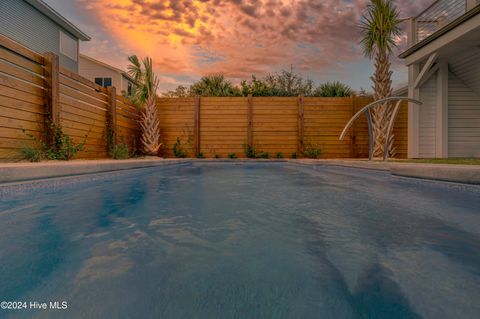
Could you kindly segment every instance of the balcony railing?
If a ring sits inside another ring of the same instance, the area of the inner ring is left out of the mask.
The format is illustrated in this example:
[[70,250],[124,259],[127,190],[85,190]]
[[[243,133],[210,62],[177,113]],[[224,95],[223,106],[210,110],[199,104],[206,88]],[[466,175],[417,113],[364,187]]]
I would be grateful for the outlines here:
[[418,43],[448,24],[465,14],[469,10],[480,4],[480,0],[437,0],[425,10],[416,17],[413,20],[415,28],[413,33],[414,38],[411,44]]

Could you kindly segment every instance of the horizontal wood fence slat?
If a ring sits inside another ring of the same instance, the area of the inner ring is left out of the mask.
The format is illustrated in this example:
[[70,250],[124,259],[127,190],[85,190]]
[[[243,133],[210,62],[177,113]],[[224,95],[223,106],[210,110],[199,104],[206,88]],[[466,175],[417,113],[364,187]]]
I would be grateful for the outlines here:
[[78,153],[76,158],[106,158],[110,149],[108,134],[108,118],[118,109],[118,120],[111,132],[115,132],[116,143],[125,143],[131,151],[136,151],[138,146],[140,111],[127,99],[119,95],[109,96],[106,89],[60,66],[57,55],[51,53],[39,54],[31,50],[0,34],[0,161],[20,160],[22,147],[40,147],[29,135],[33,135],[38,140],[48,141],[48,132],[52,122],[61,127],[63,132],[71,137],[76,144],[85,141],[84,151]]
[[[319,148],[321,152],[320,158],[333,158],[368,157],[368,131],[366,119],[360,118],[351,130],[351,134],[343,141],[339,141],[340,134],[348,120],[360,109],[374,100],[370,98],[362,97],[334,98],[294,97],[200,97],[197,105],[194,98],[159,98],[157,102],[162,138],[167,156],[173,156],[173,146],[179,138],[183,149],[192,157],[199,152],[208,157],[226,157],[233,152],[239,157],[245,157],[245,145],[253,145],[257,152],[268,152],[271,158],[280,153],[289,158],[294,153],[301,157],[305,149]],[[403,158],[407,157],[407,108],[401,108],[394,128],[396,157]]]

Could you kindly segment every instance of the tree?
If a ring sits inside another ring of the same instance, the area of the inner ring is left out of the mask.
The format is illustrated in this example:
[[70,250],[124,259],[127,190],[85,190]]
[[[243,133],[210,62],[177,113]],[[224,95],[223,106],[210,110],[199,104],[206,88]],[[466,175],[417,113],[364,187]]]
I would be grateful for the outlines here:
[[226,79],[223,74],[214,74],[202,77],[199,81],[193,84],[190,88],[190,93],[193,95],[216,97],[235,96],[241,96],[241,92],[239,88],[234,86],[231,82]]
[[[371,4],[368,5],[366,13],[361,19],[360,26],[363,36],[361,43],[365,56],[371,59],[375,59],[375,73],[371,78],[374,84],[373,89],[374,91],[373,96],[376,101],[385,98],[392,96],[392,88],[390,55],[396,46],[395,37],[401,34],[399,24],[401,21],[399,18],[399,13],[391,0],[371,0]],[[390,103],[386,103],[372,110],[372,119],[375,137],[374,144],[374,156],[380,156],[383,152],[383,147],[387,133],[388,121],[393,111]],[[396,151],[393,148],[393,133],[389,142],[389,152],[392,157]]]
[[353,90],[347,85],[337,81],[333,81],[335,82],[325,82],[327,83],[321,85],[314,91],[313,95],[319,97],[348,97],[352,95],[353,94]]
[[158,80],[153,71],[153,63],[151,58],[147,57],[141,60],[135,55],[127,57],[131,64],[128,67],[128,73],[134,80],[134,84],[132,92],[131,99],[134,103],[144,108],[143,109],[140,121],[141,131],[141,139],[143,152],[148,155],[157,155],[162,144],[160,142],[160,130],[156,104],[156,93],[158,86]]
[[163,96],[168,97],[174,98],[175,97],[181,98],[193,96],[192,95],[190,91],[186,86],[180,85],[178,87],[173,90],[167,92],[163,94]]

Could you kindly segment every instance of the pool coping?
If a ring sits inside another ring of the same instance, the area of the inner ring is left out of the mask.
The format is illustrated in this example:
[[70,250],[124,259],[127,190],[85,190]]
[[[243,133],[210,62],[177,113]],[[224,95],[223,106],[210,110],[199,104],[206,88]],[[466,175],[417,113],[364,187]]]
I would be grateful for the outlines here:
[[395,176],[471,184],[480,184],[480,165],[473,165],[410,163],[386,162],[378,161],[338,159],[320,159],[316,160],[310,159],[233,159],[164,159],[152,157],[150,158],[119,160],[76,160],[67,162],[55,161],[36,163],[0,163],[0,184],[22,182],[43,179],[72,176],[107,172],[152,167],[184,164],[197,162],[206,163],[288,163],[306,166],[331,166],[375,170],[389,172]]

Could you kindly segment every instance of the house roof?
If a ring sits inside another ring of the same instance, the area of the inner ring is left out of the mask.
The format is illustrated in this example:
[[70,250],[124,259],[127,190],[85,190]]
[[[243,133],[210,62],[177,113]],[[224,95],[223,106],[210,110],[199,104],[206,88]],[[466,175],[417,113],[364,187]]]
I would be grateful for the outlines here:
[[406,58],[415,52],[419,50],[435,40],[439,38],[453,29],[480,13],[480,5],[477,5],[476,7],[470,10],[463,15],[446,25],[421,41],[412,46],[405,51],[399,55],[399,58],[405,59]]
[[134,83],[134,79],[126,72],[121,69],[115,67],[104,62],[98,60],[86,55],[82,54],[80,54],[80,58],[83,58],[88,60],[92,62],[100,65],[106,68],[110,69],[119,73],[130,81]]
[[70,33],[79,39],[83,41],[90,41],[91,39],[90,37],[70,22],[60,14],[47,4],[41,0],[24,0],[31,5],[39,11],[44,14],[56,23],[62,27]]

